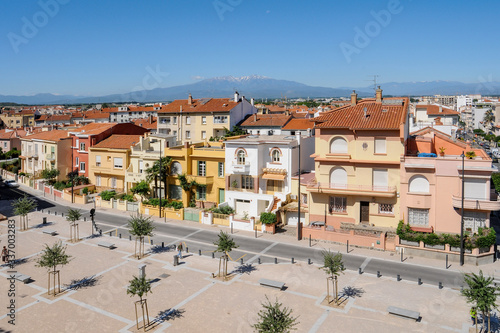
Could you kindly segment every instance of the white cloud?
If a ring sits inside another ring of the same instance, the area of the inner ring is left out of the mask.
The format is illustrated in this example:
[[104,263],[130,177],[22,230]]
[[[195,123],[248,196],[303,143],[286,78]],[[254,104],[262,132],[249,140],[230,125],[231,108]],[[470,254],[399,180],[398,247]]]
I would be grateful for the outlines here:
[[192,76],[191,79],[194,80],[203,80],[204,78],[204,77],[197,75],[196,76]]

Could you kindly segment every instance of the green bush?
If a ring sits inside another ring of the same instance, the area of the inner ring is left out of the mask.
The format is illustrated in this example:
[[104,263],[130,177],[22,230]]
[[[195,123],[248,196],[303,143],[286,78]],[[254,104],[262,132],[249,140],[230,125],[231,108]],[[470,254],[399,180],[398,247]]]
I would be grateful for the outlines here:
[[225,206],[221,207],[214,207],[209,210],[213,212],[215,213],[228,215],[236,213],[235,212],[233,208],[229,206]]
[[86,195],[90,192],[89,191],[88,187],[84,187],[86,188],[83,188],[82,192],[85,196]]
[[100,195],[102,199],[106,201],[110,201],[111,199],[115,197],[116,193],[115,191],[103,191],[98,195]]
[[[183,203],[180,201],[169,201],[166,199],[162,199],[162,207],[172,208],[176,209],[180,209],[183,208]],[[160,202],[158,198],[151,198],[153,199],[146,200],[142,203],[146,205],[151,205],[155,207],[158,206],[159,206],[159,202]]]
[[272,213],[262,212],[260,216],[260,219],[261,223],[268,225],[273,224],[277,222],[277,218],[276,214]]
[[133,195],[127,194],[125,196],[124,194],[121,198],[121,200],[131,201],[135,201],[135,199]]
[[12,169],[12,172],[16,174],[18,173],[19,169],[19,167],[18,166],[14,166]]
[[493,173],[492,176],[492,180],[495,187],[495,190],[498,192],[500,192],[500,173]]

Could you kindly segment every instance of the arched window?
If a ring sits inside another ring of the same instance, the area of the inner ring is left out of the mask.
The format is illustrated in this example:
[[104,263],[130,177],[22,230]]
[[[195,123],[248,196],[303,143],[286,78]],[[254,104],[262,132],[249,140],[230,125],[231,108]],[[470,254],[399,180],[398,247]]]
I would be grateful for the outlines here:
[[245,151],[241,149],[237,152],[237,164],[244,165],[245,163],[245,159],[246,159],[245,155]]
[[170,173],[172,175],[181,175],[182,173],[182,166],[179,162],[175,161],[171,164]]
[[346,153],[348,152],[347,141],[343,138],[339,137],[335,137],[331,142],[330,147],[330,153]]
[[425,177],[421,175],[416,175],[412,177],[411,178],[409,182],[409,192],[412,193],[429,193],[429,182],[426,177]]
[[330,184],[333,185],[343,187],[347,185],[347,174],[346,170],[341,167],[335,167],[337,168],[333,168],[330,174]]
[[281,155],[279,150],[278,149],[274,149],[271,154],[272,158],[272,162],[277,163],[281,162],[280,161],[280,155]]

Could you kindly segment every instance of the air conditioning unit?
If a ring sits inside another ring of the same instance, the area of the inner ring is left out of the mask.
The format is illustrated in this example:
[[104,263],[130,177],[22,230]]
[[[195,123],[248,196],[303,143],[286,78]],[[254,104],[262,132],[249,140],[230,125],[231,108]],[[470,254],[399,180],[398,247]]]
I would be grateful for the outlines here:
[[297,195],[294,195],[294,194],[289,197],[293,200],[297,200]]

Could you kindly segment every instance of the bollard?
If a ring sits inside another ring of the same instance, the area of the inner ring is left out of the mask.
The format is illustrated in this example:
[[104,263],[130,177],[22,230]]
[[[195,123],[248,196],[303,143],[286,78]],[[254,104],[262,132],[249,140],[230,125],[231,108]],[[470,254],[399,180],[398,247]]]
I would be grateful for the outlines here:
[[309,236],[309,247],[311,247],[311,233]]
[[109,236],[111,237],[112,236],[112,232],[109,232]]
[[186,253],[189,253],[189,250],[187,246],[186,247]]
[[349,253],[349,240],[347,240],[346,245],[346,253]]
[[101,237],[102,235],[102,229],[99,229],[99,233]]
[[84,222],[86,222],[86,217],[84,217]]
[[358,274],[362,275],[360,274],[362,274],[362,269],[360,266],[358,269]]
[[312,259],[308,258],[308,264],[311,265],[311,260]]
[[45,217],[43,217],[43,224],[47,224],[47,218]]
[[255,228],[255,238],[257,238],[257,228]]
[[164,248],[164,243],[163,241],[161,247]]
[[261,264],[261,258],[259,256],[258,260],[258,264]]
[[57,212],[55,210],[54,215],[57,216]]
[[121,232],[119,235],[120,240],[122,237],[121,236]]
[[241,265],[243,265],[243,258],[241,258],[240,261]]
[[203,255],[202,254],[200,249],[198,252],[199,252],[199,256]]
[[231,223],[231,234],[233,234],[233,223]]
[[381,276],[381,275],[380,271],[377,271],[377,278],[380,278]]
[[212,258],[215,258],[215,254],[216,253],[212,252]]
[[401,248],[401,262],[403,262],[403,258],[404,252]]
[[291,263],[294,264],[294,258],[292,256],[291,261]]
[[448,269],[448,254],[446,254],[446,269]]
[[441,289],[443,288],[442,282],[439,282],[438,286],[440,290]]
[[130,234],[129,236],[129,240],[131,241],[132,240],[132,236]]
[[421,278],[418,278],[418,285],[421,285],[422,283]]
[[278,264],[278,260],[276,257],[274,260],[275,265],[276,264]]
[[61,216],[64,217],[64,213],[61,213]]
[[176,266],[179,264],[179,259],[178,255],[174,255],[173,259],[174,257],[173,265]]
[[397,281],[400,281],[401,279],[400,274],[397,274]]
[[153,245],[153,239],[150,240],[151,245]]

